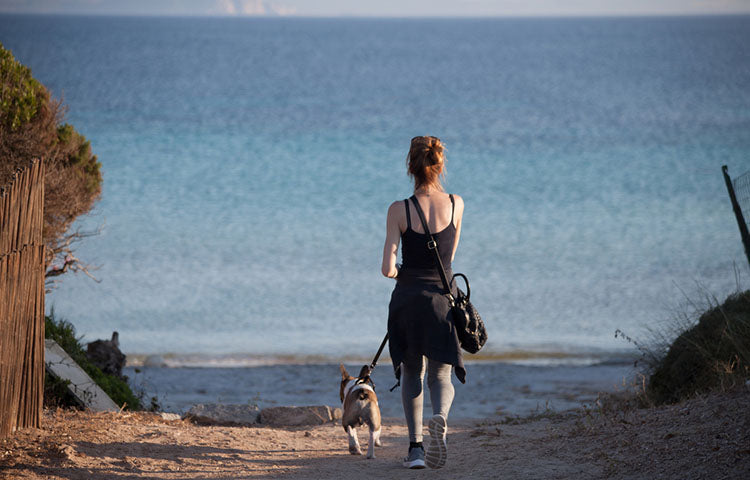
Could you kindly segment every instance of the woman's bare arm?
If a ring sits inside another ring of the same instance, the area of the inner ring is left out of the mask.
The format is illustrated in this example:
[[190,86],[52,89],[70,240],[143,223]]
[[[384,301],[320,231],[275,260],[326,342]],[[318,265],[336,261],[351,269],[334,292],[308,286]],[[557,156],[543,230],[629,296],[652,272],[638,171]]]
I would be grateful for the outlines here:
[[460,237],[462,223],[462,219],[464,210],[464,204],[463,199],[459,196],[454,194],[455,206],[455,214],[456,232],[455,241],[451,257],[451,261],[453,261],[455,256]]
[[386,228],[386,236],[383,254],[382,265],[381,270],[383,275],[390,278],[396,278],[398,271],[396,266],[399,242],[400,242],[401,230],[400,226],[401,222],[401,217],[405,217],[403,202],[394,202],[388,209]]

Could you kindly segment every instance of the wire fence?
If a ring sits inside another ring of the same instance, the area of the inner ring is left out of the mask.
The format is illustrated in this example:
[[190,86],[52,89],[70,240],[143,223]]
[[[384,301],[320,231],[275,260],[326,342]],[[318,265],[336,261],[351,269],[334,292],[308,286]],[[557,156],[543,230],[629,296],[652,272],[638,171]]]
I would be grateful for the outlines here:
[[750,171],[748,171],[743,174],[733,179],[732,181],[737,201],[743,213],[746,223],[750,221]]
[[0,190],[0,438],[22,428],[40,426],[43,403],[44,357],[44,269],[45,251],[42,239],[44,190],[44,166],[42,161],[34,161],[29,167],[17,173],[9,184]]

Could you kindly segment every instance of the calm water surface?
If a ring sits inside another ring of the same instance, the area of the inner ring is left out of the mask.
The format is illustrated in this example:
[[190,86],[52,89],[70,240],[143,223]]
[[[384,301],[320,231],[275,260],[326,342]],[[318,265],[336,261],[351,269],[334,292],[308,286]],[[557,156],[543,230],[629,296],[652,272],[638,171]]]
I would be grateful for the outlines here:
[[442,137],[448,148],[447,188],[466,199],[465,225],[454,268],[469,275],[474,300],[489,328],[488,354],[517,350],[600,354],[630,348],[613,334],[618,327],[635,336],[669,317],[669,311],[699,282],[721,299],[735,289],[734,262],[744,278],[748,272],[719,167],[726,163],[735,176],[750,169],[750,17],[618,19],[380,20],[346,19],[220,19],[0,16],[0,40],[69,106],[67,119],[89,138],[103,166],[104,195],[84,229],[103,225],[103,233],[78,245],[78,256],[98,266],[99,283],[70,275],[48,296],[48,307],[73,322],[85,339],[107,338],[118,329],[125,353],[199,354],[208,362],[219,355],[371,356],[385,331],[387,305],[393,283],[379,274],[387,205],[411,194],[404,163],[410,137],[423,133]]

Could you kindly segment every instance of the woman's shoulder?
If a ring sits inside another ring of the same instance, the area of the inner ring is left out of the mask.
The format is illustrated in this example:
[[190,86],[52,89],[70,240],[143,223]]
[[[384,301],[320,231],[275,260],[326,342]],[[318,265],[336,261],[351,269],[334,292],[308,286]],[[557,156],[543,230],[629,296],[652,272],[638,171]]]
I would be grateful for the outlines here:
[[398,215],[403,214],[405,215],[405,204],[403,199],[401,200],[397,200],[391,203],[388,209],[388,216],[394,215]]
[[389,207],[389,212],[390,210],[399,209],[404,209],[405,207],[405,203],[404,199],[400,199],[402,200],[397,200],[392,202]]
[[458,220],[458,224],[462,218],[464,210],[464,202],[462,197],[456,194],[451,194],[454,200],[455,207],[454,208],[454,215]]

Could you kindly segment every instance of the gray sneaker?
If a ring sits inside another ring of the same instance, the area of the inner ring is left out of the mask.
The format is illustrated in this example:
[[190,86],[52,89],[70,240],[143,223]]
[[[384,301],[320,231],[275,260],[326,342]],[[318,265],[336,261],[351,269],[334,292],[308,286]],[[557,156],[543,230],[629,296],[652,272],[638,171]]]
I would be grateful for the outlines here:
[[411,469],[421,469],[425,468],[425,455],[423,447],[414,447],[409,449],[408,456],[404,458],[403,463],[404,467]]
[[447,426],[446,419],[440,415],[434,415],[429,422],[428,427],[430,438],[428,445],[427,443],[426,462],[427,466],[436,469],[441,468],[445,465],[447,456],[446,436],[447,432]]

